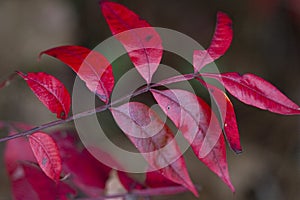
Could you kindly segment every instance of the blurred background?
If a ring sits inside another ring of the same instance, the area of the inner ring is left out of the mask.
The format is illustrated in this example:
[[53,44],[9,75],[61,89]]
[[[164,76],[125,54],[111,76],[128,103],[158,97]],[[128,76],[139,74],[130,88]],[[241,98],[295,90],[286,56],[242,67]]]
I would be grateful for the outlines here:
[[[300,0],[235,0],[227,1],[187,0],[183,1],[163,0],[118,0],[123,4],[141,16],[154,26],[168,28],[184,33],[199,42],[203,47],[208,47],[214,30],[217,10],[225,12],[233,19],[234,38],[232,45],[226,54],[216,62],[221,72],[234,71],[242,73],[250,72],[259,75],[275,85],[296,103],[300,104]],[[228,149],[228,160],[231,177],[236,190],[235,195],[213,174],[205,167],[189,151],[185,156],[194,182],[202,187],[199,199],[212,200],[226,199],[245,200],[297,200],[300,194],[300,118],[296,116],[281,116],[256,109],[245,105],[231,98],[235,106],[244,153],[236,155]],[[69,44],[86,46],[92,48],[111,35],[98,6],[97,0],[0,0],[0,81],[4,80],[17,69],[24,72],[37,71],[44,71],[53,75],[64,82],[71,92],[75,76],[69,68],[55,60],[45,56],[38,63],[37,59],[39,52],[57,46]],[[38,125],[55,119],[55,115],[48,112],[21,80],[17,79],[11,85],[0,90],[0,120],[22,121],[34,125]],[[5,144],[1,143],[0,148],[0,200],[6,200],[11,199],[8,179],[6,175],[3,159],[3,151]],[[197,199],[190,194],[181,194],[171,199]],[[180,67],[176,59],[166,59],[168,65]],[[114,65],[114,74],[121,73]],[[4,137],[7,133],[1,132],[0,136]],[[162,197],[156,199],[170,199],[170,197]]]

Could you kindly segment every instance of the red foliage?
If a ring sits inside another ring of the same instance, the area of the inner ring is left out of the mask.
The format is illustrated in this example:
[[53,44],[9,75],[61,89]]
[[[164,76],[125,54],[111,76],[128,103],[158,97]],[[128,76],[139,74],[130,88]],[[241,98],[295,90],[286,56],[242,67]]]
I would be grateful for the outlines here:
[[54,57],[60,60],[66,64],[85,82],[88,89],[96,94],[100,99],[106,103],[108,103],[114,84],[114,79],[111,65],[107,59],[101,54],[95,51],[93,51],[84,47],[78,46],[61,46],[59,47],[53,48],[40,53],[40,56],[46,54]]
[[35,94],[39,99],[51,112],[56,113],[58,118],[60,118],[65,119],[67,116],[69,112],[71,103],[70,96],[66,88],[59,80],[52,76],[48,74],[42,72],[34,73],[28,73],[27,75],[21,72],[17,72],[27,83],[28,85]]
[[[204,81],[198,72],[206,65],[222,56],[230,46],[233,36],[231,19],[224,13],[218,12],[216,28],[212,41],[208,49],[195,51],[193,61],[195,73],[182,75],[164,80],[157,84],[151,84],[151,79],[161,61],[163,50],[161,39],[155,29],[133,12],[120,4],[107,1],[101,1],[100,6],[103,14],[113,34],[123,45],[137,70],[146,81],[147,86],[138,90],[135,95],[150,91],[161,108],[167,116],[181,132],[192,148],[197,158],[219,177],[234,192],[234,187],[230,180],[226,158],[226,150],[222,127],[231,148],[238,153],[242,151],[234,108],[226,93],[219,88]],[[89,153],[87,149],[80,148],[79,140],[74,136],[75,132],[65,131],[58,131],[49,135],[37,131],[70,121],[81,114],[67,118],[71,103],[70,96],[63,84],[54,77],[42,72],[25,74],[21,72],[16,73],[23,78],[34,93],[48,109],[62,119],[33,128],[19,123],[0,123],[0,128],[8,127],[9,131],[8,141],[5,151],[5,163],[12,185],[14,199],[50,200],[59,199],[67,199],[69,195],[74,196],[78,192],[85,197],[92,199],[105,198],[105,190],[112,168],[101,163]],[[117,172],[119,179],[130,195],[147,196],[174,194],[188,190],[198,197],[197,189],[191,180],[182,154],[171,130],[159,117],[156,112],[143,103],[137,102],[125,103],[117,107],[109,100],[114,86],[114,78],[111,65],[107,59],[99,53],[80,46],[62,46],[47,50],[41,53],[57,58],[69,66],[85,83],[89,90],[95,93],[105,104],[98,112],[109,109],[118,125],[149,164],[149,168],[156,170],[147,172],[145,182],[141,183],[129,177],[127,173],[121,171]],[[215,79],[228,90],[231,94],[244,103],[279,114],[290,115],[300,114],[300,108],[269,82],[253,74],[240,75],[234,72],[221,74],[203,73],[202,77]],[[161,90],[158,86],[184,81],[196,79],[207,88],[217,106],[219,113],[212,112],[210,106],[202,99],[191,92],[179,89],[167,89]],[[116,166],[120,166],[108,153],[101,150],[89,147],[93,152],[103,156]],[[23,138],[16,138],[22,136],[28,136],[29,142]],[[218,113],[221,116],[221,125],[217,118]],[[93,112],[89,111],[82,113],[86,116]],[[27,130],[16,135],[17,130]],[[7,84],[4,80],[0,88]]]
[[61,171],[62,171],[62,166],[61,159],[58,148],[55,142],[54,141],[48,134],[40,132],[37,132],[33,134],[28,136],[30,145],[34,155],[38,163],[41,168],[49,178],[50,178],[57,182],[59,180]]

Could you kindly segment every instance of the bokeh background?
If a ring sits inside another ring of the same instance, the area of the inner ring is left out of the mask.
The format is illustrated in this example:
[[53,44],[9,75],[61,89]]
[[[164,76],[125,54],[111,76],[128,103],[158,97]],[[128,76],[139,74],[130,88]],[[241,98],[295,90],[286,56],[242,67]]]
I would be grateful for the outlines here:
[[[205,47],[209,45],[214,29],[215,24],[216,12],[221,11],[228,13],[234,22],[234,37],[232,45],[226,55],[216,62],[221,72],[232,71],[237,71],[241,73],[251,72],[263,77],[275,85],[295,102],[300,103],[300,0],[233,0],[229,1],[187,0],[183,1],[163,0],[118,0],[123,4],[137,13],[154,26],[169,28],[184,33],[193,38]],[[232,151],[228,150],[228,160],[232,181],[236,188],[236,193],[232,194],[227,187],[189,152],[185,155],[193,180],[202,187],[199,199],[214,200],[224,199],[247,200],[297,200],[300,195],[300,122],[299,116],[281,116],[249,107],[237,101],[232,98],[235,105],[244,152],[236,156]],[[61,45],[71,44],[82,45],[92,48],[111,35],[98,6],[97,0],[0,0],[0,80],[3,80],[16,70],[27,72],[32,71],[44,71],[54,75],[64,82],[71,92],[75,75],[67,67],[55,60],[44,56],[39,63],[36,58],[42,50]],[[0,90],[0,120],[22,121],[36,125],[55,119],[55,115],[48,112],[19,78],[9,86]],[[0,200],[6,200],[11,199],[8,179],[6,175],[3,160],[3,151],[5,144],[1,143],[0,148]],[[157,199],[197,199],[190,194],[183,194],[175,197],[162,197]],[[175,60],[167,59],[169,65],[173,64],[180,68]],[[4,137],[7,133],[1,131],[0,136]],[[118,69],[114,67],[114,73],[119,74]]]

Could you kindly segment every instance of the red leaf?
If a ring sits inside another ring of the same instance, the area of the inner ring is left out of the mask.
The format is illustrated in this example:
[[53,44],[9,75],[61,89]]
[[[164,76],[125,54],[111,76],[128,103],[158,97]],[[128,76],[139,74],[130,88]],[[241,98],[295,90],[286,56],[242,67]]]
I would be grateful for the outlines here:
[[151,90],[151,91],[159,105],[165,113],[173,122],[177,128],[181,131],[183,135],[191,145],[192,148],[197,157],[211,170],[215,173],[229,186],[233,192],[234,188],[230,180],[226,158],[226,151],[225,144],[221,129],[218,120],[212,112],[209,106],[201,99],[195,95],[187,91],[177,89],[175,90],[166,90],[162,91],[156,90]]
[[113,34],[121,42],[128,53],[131,60],[139,72],[146,81],[147,83],[151,82],[152,75],[154,74],[161,60],[163,52],[162,42],[160,37],[153,27],[150,26],[146,21],[141,19],[138,15],[122,5],[112,2],[106,1],[102,1],[100,5],[103,14]]
[[70,96],[66,88],[65,87],[59,80],[52,76],[48,74],[42,72],[36,73],[28,73],[27,75],[22,73],[23,72],[17,72],[27,83],[28,85],[34,93],[39,99],[51,112],[56,113],[58,118],[60,118],[65,119],[69,113],[71,101]]
[[62,164],[61,159],[57,145],[53,139],[48,135],[46,133],[38,132],[28,136],[30,145],[33,152],[37,160],[39,165],[46,175],[50,178],[57,182],[59,180],[61,171],[62,171]]
[[189,177],[185,164],[185,162],[182,156],[179,148],[170,129],[165,125],[157,115],[157,114],[144,104],[136,102],[131,102],[115,108],[111,108],[111,111],[116,122],[135,146],[142,154],[152,169],[156,169],[167,178],[175,182],[184,186],[193,192],[197,196],[198,194],[194,186]]
[[48,200],[55,200],[59,199],[62,200],[66,199],[67,195],[71,194],[75,195],[77,193],[71,187],[64,183],[60,182],[56,183],[50,179],[42,172],[40,168],[34,164],[25,162],[21,162],[18,167],[18,168],[11,178],[12,184],[12,188],[15,199],[26,200],[28,199],[33,200],[41,200],[39,199]]
[[[65,184],[60,182],[57,184],[49,178],[36,166],[32,164],[27,164],[30,162],[37,162],[30,147],[29,143],[24,137],[11,140],[6,143],[5,153],[4,153],[6,169],[7,169],[9,176],[11,182],[14,199],[23,200],[38,200],[42,199],[45,200],[56,199],[60,196],[64,199],[63,197],[67,194],[73,194],[76,192],[69,187],[69,186]],[[25,124],[17,123],[9,123],[11,124],[6,126],[10,128],[10,135],[17,133],[13,128],[20,130],[25,130],[33,128]],[[31,170],[28,168],[34,168]]]
[[194,65],[195,71],[199,71],[200,70],[206,65],[212,62],[222,56],[227,50],[229,48],[232,41],[233,36],[232,25],[232,21],[228,16],[228,15],[222,12],[218,12],[217,17],[217,22],[214,35],[212,39],[211,43],[208,49],[206,50],[195,50],[194,53],[193,63]]
[[77,187],[81,189],[84,193],[91,197],[98,197],[103,194],[103,191],[111,169],[101,163],[97,160],[85,150],[82,152],[77,151],[77,149],[68,147],[62,147],[65,155],[66,155],[63,159],[63,171],[67,174],[71,174],[71,179]]
[[152,188],[157,188],[173,186],[178,186],[178,184],[173,182],[166,178],[158,172],[156,171],[148,171],[146,174],[146,179],[145,181],[146,185]]
[[[19,164],[19,161],[27,161],[36,162],[36,160],[33,154],[30,146],[28,142],[25,138],[22,137],[7,141],[4,153],[4,157],[6,169],[9,175],[13,174],[14,172],[17,168]],[[17,130],[27,130],[33,127],[30,126],[25,124],[19,123],[11,123],[11,125],[8,125],[9,129],[9,135],[12,135],[17,133],[16,129]]]
[[298,105],[293,102],[287,97],[282,93],[274,86],[265,80],[253,74],[247,74],[241,75],[237,73],[225,73],[220,75],[214,74],[204,74],[204,76],[217,79],[223,83],[225,88],[234,96],[238,99],[246,104],[251,105],[258,108],[272,112],[285,115],[289,115],[300,114],[300,109]]
[[39,55],[46,54],[52,56],[60,60],[66,64],[85,82],[88,89],[98,95],[101,100],[106,103],[109,101],[110,95],[113,89],[114,85],[114,78],[111,65],[107,59],[101,54],[95,51],[93,51],[84,47],[78,46],[61,46],[44,51]]
[[224,126],[225,127],[223,127],[226,138],[232,150],[237,153],[241,153],[242,152],[242,148],[240,142],[240,138],[237,124],[235,112],[232,104],[225,92],[218,88],[212,85],[205,82],[201,79],[198,79],[200,83],[201,83],[206,87],[207,87],[210,94],[213,98],[216,104],[221,115],[221,119]]
[[130,192],[131,191],[134,189],[139,190],[144,189],[145,187],[137,181],[130,177],[129,176],[128,174],[122,171],[117,171],[118,179],[119,177],[120,182],[126,190]]
[[188,189],[182,186],[171,186],[167,187],[163,187],[153,188],[148,188],[141,190],[136,190],[132,191],[133,194],[137,196],[144,197],[149,197],[149,194],[151,194],[151,197],[157,196],[168,195],[173,195],[185,192],[189,191],[188,190]]
[[[112,160],[111,156],[100,149],[90,146],[88,147],[89,151],[85,149],[81,150],[80,147],[79,139],[74,131],[57,131],[52,134],[57,143],[62,157],[63,169],[63,173],[70,175],[70,180],[82,191],[87,195],[91,197],[98,197],[102,195],[111,170],[111,168],[103,164],[96,159],[100,157],[101,159]],[[111,160],[112,166],[121,167]],[[88,152],[91,151],[93,155]]]

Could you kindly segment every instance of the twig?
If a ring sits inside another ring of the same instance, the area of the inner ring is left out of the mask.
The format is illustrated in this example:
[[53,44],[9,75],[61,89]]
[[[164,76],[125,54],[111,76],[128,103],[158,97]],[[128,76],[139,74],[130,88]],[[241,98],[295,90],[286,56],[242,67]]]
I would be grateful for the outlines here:
[[40,125],[28,130],[22,131],[13,135],[7,136],[3,138],[0,138],[0,143],[3,142],[13,139],[26,136],[45,129],[55,126],[64,124],[74,120],[92,115],[96,113],[102,112],[115,105],[123,101],[147,92],[152,88],[163,85],[185,81],[191,80],[191,79],[195,78],[195,74],[188,74],[184,75],[181,75],[173,77],[171,77],[156,84],[151,85],[147,85],[137,90],[131,94],[125,96],[117,100],[106,105],[104,105],[97,107],[97,108],[82,112],[69,117],[63,120],[63,119],[53,121]]

